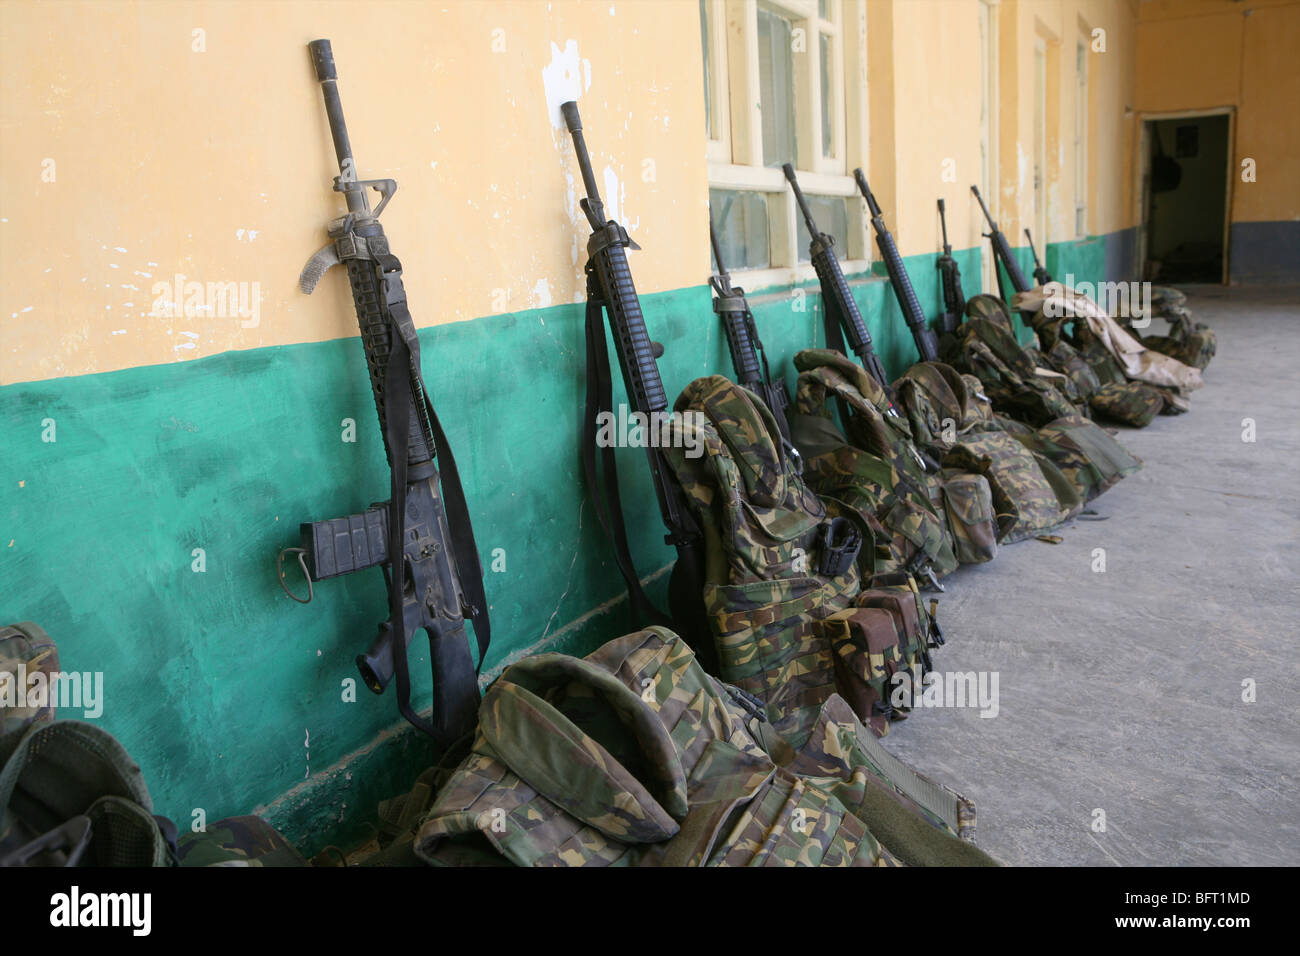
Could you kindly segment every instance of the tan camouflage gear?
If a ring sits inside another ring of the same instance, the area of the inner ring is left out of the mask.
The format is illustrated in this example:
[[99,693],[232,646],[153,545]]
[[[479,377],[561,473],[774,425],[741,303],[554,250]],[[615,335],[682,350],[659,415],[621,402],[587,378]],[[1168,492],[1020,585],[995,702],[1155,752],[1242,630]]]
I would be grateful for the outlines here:
[[680,865],[735,866],[954,864],[988,865],[994,862],[969,843],[974,811],[968,801],[915,772],[883,750],[840,697],[830,697],[820,709],[806,744],[797,751],[754,717],[743,697],[702,670],[689,647],[667,629],[651,628],[612,641],[583,660],[558,654],[535,655],[509,667],[485,694],[473,750],[439,794],[414,839],[415,855],[432,865],[508,863],[527,866]]

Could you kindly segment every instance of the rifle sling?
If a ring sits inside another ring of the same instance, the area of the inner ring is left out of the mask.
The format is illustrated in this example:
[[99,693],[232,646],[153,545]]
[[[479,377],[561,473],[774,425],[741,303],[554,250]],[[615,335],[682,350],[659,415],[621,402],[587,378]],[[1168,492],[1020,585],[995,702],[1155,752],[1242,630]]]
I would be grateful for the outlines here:
[[[381,270],[382,287],[388,300],[385,310],[390,326],[390,348],[385,371],[385,435],[390,454],[391,484],[388,551],[391,574],[389,591],[390,635],[398,708],[403,717],[426,734],[436,737],[433,727],[416,713],[410,703],[410,681],[406,645],[403,599],[406,572],[404,552],[409,422],[412,406],[412,373],[418,371],[418,341],[402,289],[400,261],[389,253],[373,257]],[[490,625],[479,560],[460,477],[443,430],[425,391],[421,389],[424,409],[432,428],[436,451],[442,452],[441,487],[456,575],[473,621],[479,656],[476,671],[481,667],[490,639]],[[434,652],[433,635],[429,634],[431,661]]]
[[585,321],[587,389],[583,428],[583,466],[585,478],[598,519],[605,534],[612,544],[616,563],[625,582],[632,607],[639,618],[651,624],[674,627],[672,620],[652,603],[643,590],[630,553],[618,483],[615,447],[611,444],[598,449],[597,442],[598,417],[603,412],[612,412],[612,380],[606,341],[602,298],[598,290],[594,275],[589,275]]

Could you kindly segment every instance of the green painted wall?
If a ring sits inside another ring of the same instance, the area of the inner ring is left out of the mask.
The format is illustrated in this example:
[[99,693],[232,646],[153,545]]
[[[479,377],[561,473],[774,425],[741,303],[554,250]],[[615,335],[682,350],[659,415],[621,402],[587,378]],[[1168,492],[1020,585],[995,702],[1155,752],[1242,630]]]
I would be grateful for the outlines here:
[[[387,473],[358,339],[226,353],[196,361],[0,387],[0,518],[0,620],[37,620],[58,640],[64,670],[103,671],[106,701],[100,723],[122,741],[145,771],[158,810],[187,826],[196,807],[209,819],[258,810],[308,851],[362,837],[378,799],[405,790],[430,756],[422,740],[397,718],[391,695],[344,703],[341,684],[387,610],[379,570],[319,584],[314,602],[303,607],[284,597],[275,578],[275,554],[296,541],[298,522],[352,512],[387,496]],[[484,667],[485,683],[512,659],[544,649],[581,654],[632,628],[618,575],[582,486],[578,433],[584,395],[583,308],[569,305],[423,329],[424,373],[462,470],[485,568],[495,548],[505,549],[506,571],[487,575],[495,638]],[[670,396],[698,375],[732,371],[723,333],[704,285],[643,297],[649,331],[667,347],[660,367]],[[824,344],[820,299],[814,282],[799,296],[770,288],[754,296],[756,320],[777,374],[794,384],[790,358],[800,348]],[[638,567],[662,596],[673,551],[665,544],[641,450],[619,452],[630,538]],[[870,275],[851,284],[889,373],[895,377],[917,358],[886,279]],[[906,261],[923,308],[938,315],[941,299],[933,255]],[[421,707],[430,701],[427,657],[413,644],[412,667]],[[957,252],[970,293],[978,273],[979,249]],[[341,441],[345,417],[356,420],[356,443]],[[42,441],[45,419],[54,419],[56,442]],[[192,570],[196,547],[205,551],[206,571]]]

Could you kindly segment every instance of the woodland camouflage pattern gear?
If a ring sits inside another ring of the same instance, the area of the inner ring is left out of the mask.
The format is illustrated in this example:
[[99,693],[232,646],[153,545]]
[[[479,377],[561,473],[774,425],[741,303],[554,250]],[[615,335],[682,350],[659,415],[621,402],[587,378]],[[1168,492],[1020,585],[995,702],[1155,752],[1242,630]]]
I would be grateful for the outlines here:
[[[929,568],[939,577],[956,569],[957,561],[943,508],[942,485],[936,476],[928,473],[913,441],[910,425],[900,414],[881,411],[890,405],[881,387],[857,364],[834,350],[812,349],[799,352],[793,362],[800,372],[794,408],[789,418],[792,436],[803,457],[805,478],[821,496],[833,498],[860,512],[874,516],[889,533],[894,566]],[[848,411],[847,436],[835,426],[830,405],[833,399]]]
[[[766,406],[755,396],[719,375],[690,382],[675,404],[675,411],[701,413],[677,419],[676,426],[689,433],[663,451],[706,535],[704,605],[714,633],[721,678],[758,697],[778,731],[801,743],[822,703],[834,692],[835,658],[819,622],[850,605],[860,586],[856,563],[834,577],[816,574],[822,554],[818,535],[832,516],[799,476],[781,445],[779,429]],[[703,448],[703,455],[687,457],[686,448]]]
[[307,866],[305,859],[268,822],[257,816],[249,815],[223,819],[207,826],[202,833],[189,832],[182,834],[177,843],[177,862],[186,867],[211,866],[235,866],[258,867]]
[[1002,414],[1036,427],[1065,415],[1077,414],[1078,409],[1049,379],[1037,373],[1036,367],[1001,321],[972,317],[959,328],[959,350],[953,359],[956,366],[970,371],[979,379],[994,409]]
[[559,654],[534,655],[512,666],[485,692],[472,751],[439,794],[414,839],[415,854],[429,864],[511,864],[529,866],[676,865],[735,866],[953,864],[989,865],[995,862],[971,845],[973,809],[967,800],[912,771],[881,748],[838,696],[825,701],[805,745],[797,751],[751,715],[750,705],[702,670],[686,643],[664,628],[651,628],[612,641],[583,660]]
[[[55,642],[39,627],[30,621],[17,624],[0,627],[0,735],[39,721],[54,719],[55,702],[50,679],[59,671],[59,660]],[[43,674],[47,693],[39,704],[26,698],[25,690],[36,671]],[[18,705],[20,687],[24,689],[24,705]],[[6,703],[11,698],[12,705]]]
[[943,472],[945,503],[958,560],[966,564],[987,562],[996,557],[1000,535],[998,517],[988,481],[983,475],[972,474],[953,468],[945,468]]
[[[1050,460],[1038,458],[1018,440],[1004,433],[980,387],[943,363],[919,363],[907,371],[895,388],[915,425],[913,432],[931,438],[931,447],[940,452],[945,468],[985,477],[997,519],[996,540],[1013,542],[1059,525],[1076,511],[1082,500]],[[962,515],[986,518],[980,489],[956,485],[952,492],[966,508],[947,515],[954,535],[963,539],[962,550],[973,558],[994,550],[986,546],[988,523],[958,530]],[[934,434],[933,422],[950,422],[950,429]],[[945,492],[948,483],[958,481],[954,476],[945,479]]]
[[[1010,319],[1004,312],[999,320],[971,318],[960,328],[960,355],[973,360],[973,368],[991,396],[1001,395],[1004,403],[993,424],[1026,446],[1042,465],[1053,465],[1075,490],[1082,503],[1091,500],[1142,466],[1140,462],[1106,431],[1087,419],[1059,390],[1040,375],[1030,355],[1009,335]],[[1105,376],[1096,376],[1100,387],[1089,398],[1120,410],[1126,407],[1135,419],[1144,407],[1148,413],[1156,391],[1147,385],[1127,382],[1122,375],[1113,387]],[[1050,339],[1048,353],[1068,360],[1074,371],[1063,376],[1080,392],[1092,384],[1075,360],[1088,360],[1059,339]],[[1053,488],[1058,486],[1049,466],[1043,470]]]

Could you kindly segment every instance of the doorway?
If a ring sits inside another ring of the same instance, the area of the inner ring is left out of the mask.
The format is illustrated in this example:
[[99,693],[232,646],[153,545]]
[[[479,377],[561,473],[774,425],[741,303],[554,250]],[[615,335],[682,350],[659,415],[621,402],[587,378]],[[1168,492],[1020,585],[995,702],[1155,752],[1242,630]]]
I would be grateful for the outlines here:
[[1148,281],[1171,284],[1200,282],[1227,284],[1227,215],[1229,168],[1230,115],[1222,112],[1209,115],[1192,115],[1146,120],[1143,132],[1147,147],[1144,195],[1142,275]]

